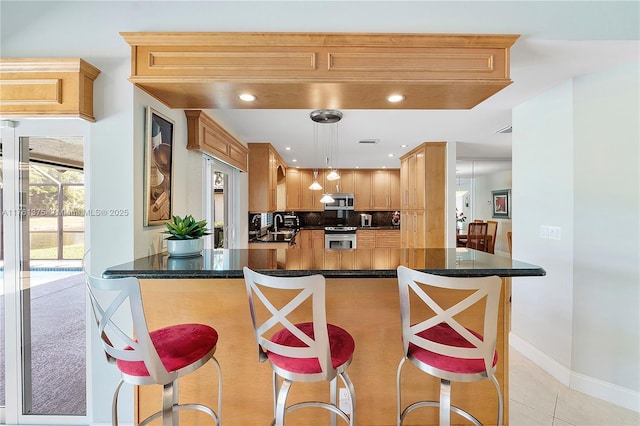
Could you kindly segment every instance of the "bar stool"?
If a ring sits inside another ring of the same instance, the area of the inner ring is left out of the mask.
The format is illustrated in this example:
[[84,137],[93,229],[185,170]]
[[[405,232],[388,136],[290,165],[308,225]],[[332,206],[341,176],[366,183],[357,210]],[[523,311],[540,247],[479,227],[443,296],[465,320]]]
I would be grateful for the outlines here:
[[[149,332],[144,314],[139,281],[133,277],[114,279],[105,279],[93,277],[85,273],[87,287],[101,340],[108,362],[115,364],[121,373],[121,379],[115,390],[112,403],[112,425],[118,426],[117,404],[119,392],[124,382],[137,386],[156,384],[163,385],[162,400],[162,409],[140,422],[142,426],[162,416],[162,426],[179,425],[178,411],[186,409],[193,409],[201,411],[212,417],[216,425],[220,425],[222,389],[222,381],[220,365],[214,356],[219,335],[212,327],[202,324],[182,324],[170,326]],[[218,401],[217,414],[210,408],[201,404],[178,404],[178,379],[205,365],[209,360],[216,366],[218,377]]]
[[[439,407],[439,425],[449,425],[451,410],[477,425],[482,425],[474,416],[460,408],[450,404],[451,381],[472,382],[489,379],[497,389],[498,403],[497,424],[501,426],[503,407],[502,396],[499,384],[494,374],[498,358],[496,349],[498,310],[501,287],[501,279],[496,276],[473,278],[457,278],[432,275],[400,266],[397,271],[400,299],[400,305],[404,356],[399,364],[397,372],[397,425],[401,426],[407,414],[420,407]],[[401,403],[401,376],[402,368],[406,360],[410,360],[420,370],[440,379],[440,401],[416,401],[403,409]],[[475,305],[484,302],[483,330],[482,334],[463,326],[454,317]],[[450,290],[458,295],[461,300],[449,307],[440,306],[429,294],[428,287]],[[412,321],[412,302],[426,305],[431,309],[414,309],[414,317]],[[416,322],[416,311],[420,312],[420,319]]]
[[[269,359],[273,372],[274,406],[274,420],[271,425],[283,426],[285,414],[300,408],[317,407],[331,411],[331,423],[335,424],[337,414],[351,426],[355,425],[355,394],[354,387],[346,371],[351,362],[355,348],[355,341],[348,332],[338,326],[326,323],[325,300],[325,280],[322,274],[302,277],[275,277],[263,275],[244,266],[243,270],[260,363]],[[287,406],[286,401],[289,390],[293,382],[317,382],[330,381],[330,402],[314,401],[306,401]],[[350,416],[336,405],[337,377],[341,379],[348,390],[351,409]],[[288,321],[287,316],[301,311],[301,305],[310,300],[312,310],[312,321],[295,323]],[[264,290],[276,290],[287,298],[284,302],[279,299],[278,308],[269,300]],[[264,308],[269,312],[259,316],[257,308]],[[264,336],[276,327],[280,327],[269,337]],[[291,290],[296,293],[293,297]]]

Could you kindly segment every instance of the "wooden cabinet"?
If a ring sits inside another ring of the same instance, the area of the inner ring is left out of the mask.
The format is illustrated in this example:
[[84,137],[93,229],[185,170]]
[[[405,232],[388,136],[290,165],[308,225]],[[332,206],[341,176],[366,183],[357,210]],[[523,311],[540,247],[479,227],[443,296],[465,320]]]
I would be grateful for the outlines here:
[[357,170],[355,174],[355,189],[354,193],[355,197],[355,210],[373,210],[372,183],[372,170]]
[[404,210],[409,209],[424,209],[425,205],[425,193],[424,189],[425,177],[425,160],[426,148],[424,144],[410,152],[401,158],[400,187],[401,208]]
[[376,230],[375,241],[375,248],[400,248],[400,230]]
[[311,247],[314,248],[323,249],[325,245],[325,243],[324,238],[325,240],[324,230],[312,230],[311,233]]
[[283,202],[278,206],[278,185],[285,185],[285,164],[279,155],[271,145],[267,143],[248,143],[249,151],[249,212],[272,212],[286,208]]
[[350,270],[354,268],[355,262],[355,250],[326,250],[324,253],[324,267],[327,269],[345,269]]
[[[286,181],[286,210],[299,211],[322,211],[324,208],[320,200],[323,191],[318,191],[310,190],[309,187],[314,180],[313,169],[294,169],[292,168],[287,170]],[[319,173],[318,178],[319,183],[324,186],[323,174]]]
[[434,142],[432,143],[425,143],[401,157],[401,202],[402,206],[401,231],[401,244],[405,247],[412,248],[435,247],[445,247],[446,175],[446,142]]
[[376,210],[400,210],[400,170],[396,169],[385,170],[353,169],[340,170],[341,178],[335,181],[330,181],[326,179],[329,169],[323,169],[318,172],[318,182],[323,187],[323,191],[315,191],[307,189],[314,179],[313,169],[287,169],[286,184],[286,210],[301,211],[321,211],[325,209],[320,200],[323,193],[353,193],[355,197],[355,210],[365,211]]
[[94,81],[101,71],[80,58],[1,58],[0,63],[0,79],[1,83],[0,102],[3,117],[55,117],[66,118],[75,117],[84,119],[91,122],[95,122],[93,97],[94,87]]
[[375,210],[400,210],[400,170],[376,170],[372,172],[372,208]]
[[313,248],[324,249],[324,230],[306,230],[302,229],[296,234],[295,241],[297,248]]
[[[341,178],[337,182],[338,187],[336,192],[341,193],[355,193],[355,170],[349,169],[339,170]],[[335,185],[336,184],[332,183],[333,187],[335,190]]]
[[243,171],[248,171],[248,149],[231,135],[216,122],[200,110],[185,110],[185,114],[187,119],[187,150],[197,150],[208,154]]
[[360,229],[356,231],[357,239],[356,247],[359,249],[370,248],[401,248],[401,243],[400,230],[389,229],[387,230],[366,230]]
[[376,230],[356,230],[356,248],[376,248]]

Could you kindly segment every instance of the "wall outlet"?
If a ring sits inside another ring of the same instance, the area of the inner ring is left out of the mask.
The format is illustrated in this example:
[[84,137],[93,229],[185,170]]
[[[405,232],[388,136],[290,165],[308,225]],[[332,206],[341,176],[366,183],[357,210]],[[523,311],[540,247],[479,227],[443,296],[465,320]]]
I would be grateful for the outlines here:
[[339,407],[343,412],[347,414],[351,414],[351,404],[349,396],[349,393],[347,388],[340,388],[339,391]]

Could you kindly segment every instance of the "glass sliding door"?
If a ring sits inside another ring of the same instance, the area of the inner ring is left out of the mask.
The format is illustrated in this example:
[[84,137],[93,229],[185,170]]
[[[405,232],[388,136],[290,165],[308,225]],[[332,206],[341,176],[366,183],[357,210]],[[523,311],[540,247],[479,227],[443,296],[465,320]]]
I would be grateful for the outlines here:
[[3,253],[4,347],[5,416],[8,424],[81,424],[87,422],[86,359],[86,316],[84,279],[81,270],[81,261],[84,250],[84,145],[86,125],[69,120],[33,120],[21,122],[13,131],[12,137],[3,128],[2,173],[3,210],[2,221]]

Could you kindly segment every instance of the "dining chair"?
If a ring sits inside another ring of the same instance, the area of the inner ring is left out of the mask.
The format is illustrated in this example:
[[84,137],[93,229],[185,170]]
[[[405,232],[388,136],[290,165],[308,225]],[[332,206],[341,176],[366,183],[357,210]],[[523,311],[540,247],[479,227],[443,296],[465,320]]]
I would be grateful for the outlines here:
[[498,222],[496,221],[487,220],[487,240],[485,250],[489,253],[494,254],[496,238],[497,236],[497,232]]
[[[397,425],[401,426],[407,415],[416,409],[423,407],[439,407],[439,425],[450,425],[451,411],[480,426],[480,421],[470,413],[459,407],[451,405],[451,382],[471,382],[490,380],[496,388],[498,401],[497,425],[502,425],[503,403],[500,386],[495,376],[498,354],[496,350],[498,325],[498,312],[502,282],[498,276],[480,277],[449,277],[429,274],[399,265],[397,272],[400,300],[403,357],[398,365],[396,382],[397,392]],[[420,370],[441,380],[439,400],[423,400],[414,402],[403,408],[401,379],[403,365],[408,360]],[[464,313],[480,304],[484,311],[484,315],[476,315],[475,309],[471,317],[480,319],[479,331],[465,326]],[[455,303],[438,303],[439,298],[434,293],[437,288],[439,297],[443,291],[456,296]]]
[[[321,274],[301,277],[278,277],[263,275],[244,266],[243,270],[249,301],[249,305],[260,362],[269,361],[273,372],[274,422],[276,426],[283,426],[286,413],[302,408],[313,407],[328,409],[331,413],[331,423],[335,424],[336,414],[352,426],[356,424],[355,390],[346,370],[351,363],[355,347],[354,339],[347,331],[337,326],[326,322],[325,301],[325,279]],[[286,401],[292,382],[330,382],[330,402],[316,401],[303,401],[287,406]],[[338,376],[346,387],[349,398],[350,415],[337,406],[337,380]],[[300,314],[306,320],[294,323],[287,316]],[[273,291],[283,297],[276,304]]]
[[[148,330],[144,312],[139,281],[134,277],[104,279],[91,276],[85,271],[86,283],[101,342],[109,363],[115,364],[120,372],[121,378],[114,392],[112,404],[112,426],[118,426],[118,395],[124,382],[137,386],[154,385],[162,385],[162,409],[138,423],[142,426],[162,417],[162,426],[176,426],[180,423],[178,411],[188,409],[197,410],[208,414],[218,426],[220,425],[222,394],[222,381],[220,365],[214,356],[218,340],[218,332],[208,325],[195,323],[172,325],[152,331]],[[209,407],[202,404],[178,404],[178,379],[187,375],[205,365],[209,360],[216,366],[218,378],[218,401],[217,414]]]
[[507,237],[508,246],[509,250],[509,254],[511,258],[512,256],[512,232],[510,231],[506,233]]
[[486,251],[487,241],[487,228],[488,226],[486,222],[471,222],[468,226],[467,238],[466,247],[474,249],[481,251]]

